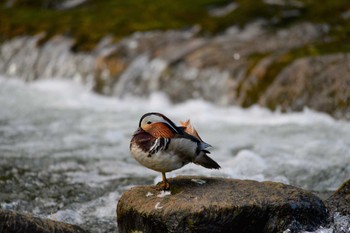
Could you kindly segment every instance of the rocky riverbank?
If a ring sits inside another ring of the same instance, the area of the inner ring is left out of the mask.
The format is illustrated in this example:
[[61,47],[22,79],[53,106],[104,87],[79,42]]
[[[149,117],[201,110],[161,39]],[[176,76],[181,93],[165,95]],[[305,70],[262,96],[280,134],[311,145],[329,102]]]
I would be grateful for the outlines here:
[[[22,77],[29,81],[50,77],[75,79],[95,91],[104,94],[122,97],[128,95],[146,96],[155,91],[161,91],[167,94],[172,102],[181,102],[193,98],[201,98],[220,105],[239,105],[245,107],[257,104],[273,109],[299,111],[306,107],[331,114],[337,118],[350,119],[349,110],[350,95],[349,54],[332,51],[332,42],[320,44],[327,35],[325,26],[308,23],[303,23],[275,31],[265,29],[258,23],[247,25],[243,30],[236,27],[229,28],[225,33],[211,37],[200,36],[196,27],[185,31],[177,30],[136,33],[116,43],[109,37],[104,38],[91,53],[72,53],[73,40],[59,35],[39,46],[38,44],[43,35],[32,37],[18,37],[1,45],[0,72],[9,76]],[[328,51],[328,53],[320,53],[321,49]]]

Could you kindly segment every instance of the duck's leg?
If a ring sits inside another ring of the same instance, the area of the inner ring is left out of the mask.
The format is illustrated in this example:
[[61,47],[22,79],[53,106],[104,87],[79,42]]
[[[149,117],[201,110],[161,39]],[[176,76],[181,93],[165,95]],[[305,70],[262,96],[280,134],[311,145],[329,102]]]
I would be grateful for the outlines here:
[[170,186],[170,185],[166,178],[165,172],[162,172],[162,181],[161,188],[164,190],[169,190]]

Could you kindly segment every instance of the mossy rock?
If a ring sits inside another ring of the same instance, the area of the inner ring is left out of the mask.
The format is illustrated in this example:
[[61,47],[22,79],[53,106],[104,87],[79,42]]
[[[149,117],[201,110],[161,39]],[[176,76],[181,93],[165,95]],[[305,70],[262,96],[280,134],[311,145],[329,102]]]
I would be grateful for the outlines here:
[[271,182],[260,182],[248,180],[240,180],[220,178],[196,177],[178,177],[170,180],[171,192],[164,195],[154,186],[143,186],[135,187],[124,193],[118,203],[117,210],[117,218],[119,233],[134,232],[208,232],[281,232],[290,229],[292,233],[302,230],[312,230],[327,223],[328,214],[326,208],[321,200],[310,192],[286,184]]

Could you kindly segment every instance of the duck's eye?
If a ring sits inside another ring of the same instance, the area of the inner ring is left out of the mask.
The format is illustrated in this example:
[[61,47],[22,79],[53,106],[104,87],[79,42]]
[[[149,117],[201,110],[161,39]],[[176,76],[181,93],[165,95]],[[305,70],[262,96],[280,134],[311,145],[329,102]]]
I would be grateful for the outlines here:
[[147,124],[151,124],[152,122],[151,121],[147,121]]

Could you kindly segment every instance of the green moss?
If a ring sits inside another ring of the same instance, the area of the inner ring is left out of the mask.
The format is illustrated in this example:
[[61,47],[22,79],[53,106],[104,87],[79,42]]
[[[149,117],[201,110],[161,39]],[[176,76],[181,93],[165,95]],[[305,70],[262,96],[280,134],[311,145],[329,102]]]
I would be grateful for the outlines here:
[[[211,17],[208,13],[209,8],[226,5],[230,0],[195,0],[191,1],[181,0],[176,1],[166,0],[129,0],[125,1],[119,0],[88,0],[83,4],[72,9],[60,10],[56,8],[61,1],[57,0],[38,0],[34,1],[24,0],[16,0],[11,8],[6,5],[8,1],[1,1],[0,6],[0,42],[18,35],[31,35],[46,31],[46,36],[42,42],[57,34],[62,34],[75,38],[76,44],[72,50],[91,50],[101,38],[107,35],[114,35],[116,40],[137,31],[160,30],[185,28],[194,25],[200,25],[203,33],[215,33],[220,32],[230,26],[237,25],[243,27],[248,23],[256,20],[263,19],[269,28],[284,27],[293,23],[305,21],[329,25],[329,38],[334,41],[333,45],[329,44],[315,48],[315,53],[327,51],[341,51],[345,47],[346,51],[349,51],[346,41],[350,36],[350,21],[343,16],[350,13],[350,6],[348,2],[343,0],[324,0],[321,5],[318,1],[300,0],[301,5],[294,5],[284,6],[267,4],[261,0],[236,0],[238,8],[224,17]],[[295,12],[289,15],[288,12]]]
[[320,56],[328,54],[333,54],[342,52],[345,53],[350,53],[350,44],[344,40],[334,40],[330,42],[318,42],[313,44],[309,44],[299,48],[294,49],[286,53],[280,57],[270,66],[266,75],[268,77],[276,77],[280,72],[283,69],[288,65],[297,59],[304,57]]
[[249,62],[248,67],[246,73],[249,74],[250,74],[254,67],[264,58],[272,54],[270,53],[272,52],[269,52],[265,53],[254,53],[249,55],[248,58]]
[[[16,0],[12,6],[8,8],[7,1],[0,1],[0,42],[16,36],[27,34],[33,35],[43,31],[47,33],[46,39],[57,34],[62,34],[76,38],[75,50],[91,50],[99,40],[106,35],[113,35],[117,40],[136,31],[160,30],[186,28],[195,25],[200,25],[203,33],[215,33],[220,32],[229,26],[236,25],[243,27],[248,23],[262,18],[270,28],[281,27],[297,22],[306,21],[330,25],[329,36],[340,43],[350,37],[350,21],[343,16],[350,13],[350,6],[348,2],[343,0],[326,0],[321,2],[309,0],[298,0],[301,4],[288,6],[267,4],[261,0],[235,0],[239,7],[232,12],[222,17],[211,17],[208,13],[208,9],[215,6],[223,6],[231,2],[230,0],[194,0],[190,1],[182,0],[175,1],[167,0],[130,0],[126,1],[120,0],[88,0],[80,6],[71,9],[61,10],[56,7],[63,1],[55,0]],[[287,12],[295,12],[290,14]]]
[[0,3],[0,33],[2,41],[17,35],[28,34],[35,34],[44,31],[50,35],[59,34],[64,34],[76,38],[78,47],[89,49],[105,35],[111,34],[118,38],[128,35],[136,31],[142,31],[159,29],[180,28],[186,27],[207,22],[208,15],[206,7],[210,5],[224,4],[230,1],[226,0],[199,0],[187,1],[183,0],[175,1],[168,0],[150,1],[131,0],[127,1],[117,0],[107,0],[101,1],[95,0],[91,0],[76,8],[64,10],[60,10],[53,8],[58,3],[54,1],[32,1],[18,0],[15,5],[10,8],[6,8],[5,3]]
[[[302,47],[291,50],[283,54],[276,58],[266,70],[266,73],[257,81],[256,85],[249,90],[248,96],[243,104],[244,107],[248,107],[257,102],[262,94],[263,94],[275,79],[281,71],[297,59],[305,57],[321,56],[323,55],[339,53],[341,52],[346,53],[350,53],[350,44],[346,40],[341,39],[337,38],[329,42],[319,42],[311,44],[308,44]],[[270,55],[270,53],[259,53],[257,54],[253,54],[248,58],[250,66],[247,69],[247,73],[246,77],[249,77],[249,75],[255,66],[265,57]],[[240,85],[237,90],[238,96],[240,93]],[[275,106],[268,106],[270,108],[274,110]],[[241,82],[244,83],[244,80]]]

